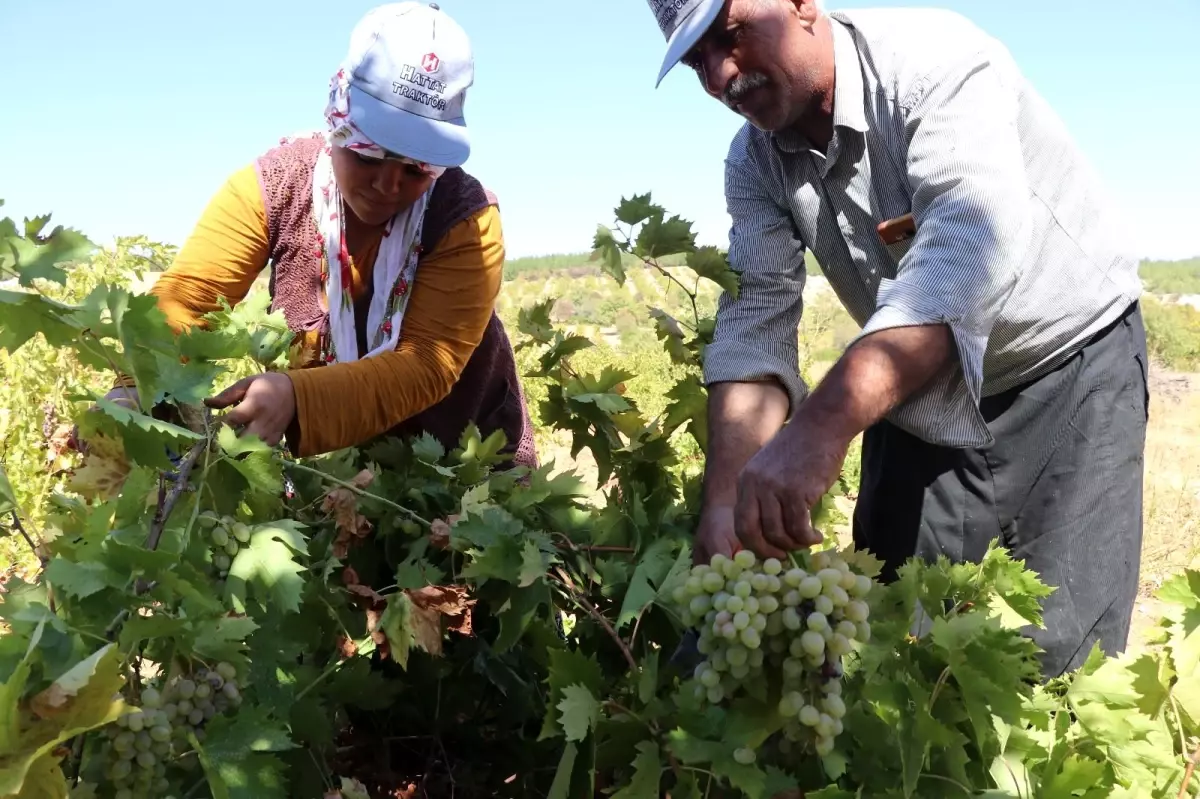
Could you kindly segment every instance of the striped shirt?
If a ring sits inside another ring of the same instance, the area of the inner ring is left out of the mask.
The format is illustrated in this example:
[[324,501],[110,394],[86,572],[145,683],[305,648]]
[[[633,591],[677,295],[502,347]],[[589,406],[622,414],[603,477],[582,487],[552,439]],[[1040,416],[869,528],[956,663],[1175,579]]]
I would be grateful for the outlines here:
[[[778,379],[789,393],[793,413],[808,391],[798,372],[797,328],[801,317],[805,250],[811,250],[839,298],[865,334],[899,326],[940,323],[950,326],[958,354],[957,363],[889,413],[888,420],[931,443],[960,448],[990,444],[993,439],[979,410],[980,398],[1012,388],[1059,366],[1140,296],[1141,285],[1122,219],[1058,117],[1023,77],[1005,47],[953,12],[920,9],[831,12],[836,72],[833,139],[824,155],[794,132],[768,134],[746,124],[733,139],[726,161],[726,201],[731,219],[729,260],[741,277],[741,296],[720,298],[714,342],[705,353],[706,382]],[[877,236],[878,223],[912,212],[918,235],[904,245],[885,246]]]

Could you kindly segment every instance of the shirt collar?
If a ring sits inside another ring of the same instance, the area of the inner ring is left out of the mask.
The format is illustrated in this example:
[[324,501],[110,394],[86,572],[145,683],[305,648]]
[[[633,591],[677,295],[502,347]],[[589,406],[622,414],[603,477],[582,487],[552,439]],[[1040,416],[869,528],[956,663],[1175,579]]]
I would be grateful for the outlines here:
[[[864,85],[858,53],[853,35],[842,20],[828,16],[832,33],[835,69],[835,82],[833,110],[834,138],[838,137],[838,128],[846,128],[865,134],[868,128],[864,104]],[[777,145],[785,151],[794,152],[813,149],[806,138],[792,131],[784,131],[772,136]]]

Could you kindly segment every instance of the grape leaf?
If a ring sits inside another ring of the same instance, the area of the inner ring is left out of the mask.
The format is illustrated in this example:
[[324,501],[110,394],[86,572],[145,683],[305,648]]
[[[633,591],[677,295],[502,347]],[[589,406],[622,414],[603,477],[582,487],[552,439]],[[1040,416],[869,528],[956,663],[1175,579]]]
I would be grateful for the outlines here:
[[[33,706],[37,715],[21,728],[18,740],[0,748],[0,796],[18,794],[30,768],[39,758],[55,749],[60,743],[80,734],[112,722],[125,711],[125,702],[114,698],[124,682],[121,672],[121,653],[114,645],[108,644],[69,670],[38,695],[37,701]],[[0,699],[7,699],[5,691],[0,693]]]
[[565,746],[559,761],[552,784],[547,795],[547,799],[571,799],[570,792],[572,775],[578,754],[578,746],[572,742],[568,742]]
[[93,399],[99,412],[85,414],[80,426],[81,436],[88,439],[94,430],[121,437],[126,457],[133,462],[145,466],[170,470],[174,468],[167,455],[167,449],[179,451],[202,439],[201,435],[186,428],[156,419],[151,416],[128,409],[102,397],[71,397],[75,399]]
[[633,761],[634,774],[628,784],[612,794],[612,799],[659,799],[661,778],[663,768],[659,748],[653,741],[643,741],[636,746],[638,754]]
[[684,252],[691,252],[695,247],[695,234],[692,230],[692,224],[676,214],[665,220],[663,211],[657,211],[646,220],[637,237],[634,253],[644,258],[654,258]]
[[42,236],[37,233],[27,234],[26,238],[11,238],[6,242],[15,260],[15,268],[19,275],[19,281],[22,286],[30,287],[35,279],[42,279],[61,284],[65,282],[66,274],[60,264],[85,260],[97,246],[79,231],[58,226],[47,236]]
[[652,543],[641,556],[631,578],[618,615],[616,626],[618,630],[638,616],[646,606],[655,600],[659,586],[667,576],[676,560],[674,552],[677,542],[666,538],[660,538]]
[[20,788],[19,799],[75,799],[76,793],[68,793],[67,783],[60,764],[62,759],[51,753],[45,753],[37,758],[30,766]]
[[212,758],[196,738],[194,732],[188,730],[187,739],[198,755],[214,799],[287,799],[287,783],[284,775],[285,765],[273,755],[253,752],[243,754],[235,759]]
[[550,652],[547,682],[549,689],[549,694],[546,699],[546,714],[538,741],[556,736],[559,732],[558,724],[553,710],[563,698],[565,688],[574,684],[582,685],[593,695],[602,694],[604,681],[600,667],[596,661],[579,652],[567,649],[557,649]]
[[567,741],[581,741],[585,739],[598,722],[600,713],[598,702],[587,687],[577,683],[565,687],[562,691],[562,700],[556,705],[562,715],[560,720]]
[[688,375],[676,383],[666,395],[672,402],[667,406],[663,423],[664,434],[669,434],[686,422],[691,422],[691,431],[702,451],[707,451],[708,432],[707,421],[708,396],[704,386],[696,376]]
[[244,602],[247,586],[254,586],[256,597],[265,605],[268,599],[283,611],[299,612],[304,580],[301,576],[306,569],[295,561],[296,555],[307,551],[306,541],[301,531],[302,525],[297,522],[282,520],[251,528],[251,539],[238,552],[230,566],[226,584],[226,593]]
[[711,246],[702,246],[693,251],[688,253],[686,264],[701,277],[705,278],[717,284],[735,300],[739,293],[739,279],[737,273],[730,268],[727,258],[718,248]]
[[614,211],[617,220],[628,225],[635,225],[644,221],[657,213],[661,215],[663,209],[652,202],[651,193],[648,192],[642,195],[635,195],[627,199],[623,197]]
[[624,285],[626,275],[622,259],[622,251],[611,230],[603,225],[599,225],[593,241],[593,249],[589,260],[599,260],[603,271],[613,277],[618,285]]
[[234,660],[247,647],[246,640],[259,626],[251,617],[224,617],[195,622],[193,647],[197,654],[219,660]]
[[691,356],[684,344],[685,336],[679,322],[673,317],[659,308],[651,308],[649,312],[655,323],[656,336],[662,342],[672,362],[678,364],[689,364],[692,360]]
[[7,514],[17,509],[17,502],[12,488],[2,463],[0,463],[0,515]]
[[1076,755],[1070,755],[1063,762],[1060,769],[1048,779],[1044,777],[1039,796],[1045,799],[1068,799],[1075,796],[1080,792],[1086,792],[1100,786],[1106,773],[1105,766],[1099,762]]
[[1188,569],[1181,574],[1174,575],[1164,581],[1155,594],[1160,601],[1188,609],[1200,607],[1200,571]]
[[277,752],[295,748],[284,722],[270,717],[266,710],[261,707],[249,705],[239,709],[235,716],[217,716],[206,727],[206,752],[213,761],[237,761],[247,752]]
[[540,607],[551,604],[550,587],[546,582],[535,583],[530,586],[514,590],[509,596],[508,600],[501,605],[497,613],[499,619],[500,631],[492,645],[493,650],[498,654],[508,651],[522,636],[537,613]]
[[61,557],[56,557],[47,564],[45,575],[47,580],[54,586],[55,590],[82,599],[107,588],[122,588],[126,582],[126,578],[112,571],[103,563],[91,561],[87,562],[77,562]]

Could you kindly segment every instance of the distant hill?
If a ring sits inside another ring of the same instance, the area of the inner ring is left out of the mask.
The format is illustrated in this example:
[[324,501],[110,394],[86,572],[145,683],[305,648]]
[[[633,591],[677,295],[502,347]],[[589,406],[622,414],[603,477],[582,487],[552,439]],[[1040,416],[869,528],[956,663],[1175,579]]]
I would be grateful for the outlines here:
[[[1171,261],[1143,260],[1140,271],[1147,292],[1156,294],[1185,295],[1200,294],[1200,257]],[[574,253],[518,258],[507,261],[504,270],[504,280],[512,280],[520,275],[567,271],[579,276],[600,273],[598,262],[590,261],[588,253]],[[807,258],[808,273],[812,275],[821,275],[820,267],[810,254]],[[637,266],[638,260],[629,255],[626,259],[627,266]]]

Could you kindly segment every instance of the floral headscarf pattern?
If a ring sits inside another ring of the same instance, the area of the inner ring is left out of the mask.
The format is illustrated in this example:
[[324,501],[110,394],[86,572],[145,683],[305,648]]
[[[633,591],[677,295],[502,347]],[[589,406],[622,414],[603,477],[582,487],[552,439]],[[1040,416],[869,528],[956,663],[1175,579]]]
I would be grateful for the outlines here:
[[[349,86],[344,70],[339,70],[331,80],[329,99],[326,109],[325,145],[318,155],[313,178],[313,216],[323,248],[320,253],[323,284],[328,315],[326,335],[322,336],[322,359],[327,363],[348,362],[389,352],[396,349],[420,254],[419,237],[433,184],[412,206],[393,217],[386,227],[372,272],[374,288],[367,319],[367,354],[358,352],[355,312],[351,291],[350,258],[346,240],[343,201],[332,170],[332,147],[339,146],[370,157],[382,158],[390,155],[365,136],[351,121]],[[444,172],[444,168],[402,157],[403,162],[415,165],[437,180]]]

